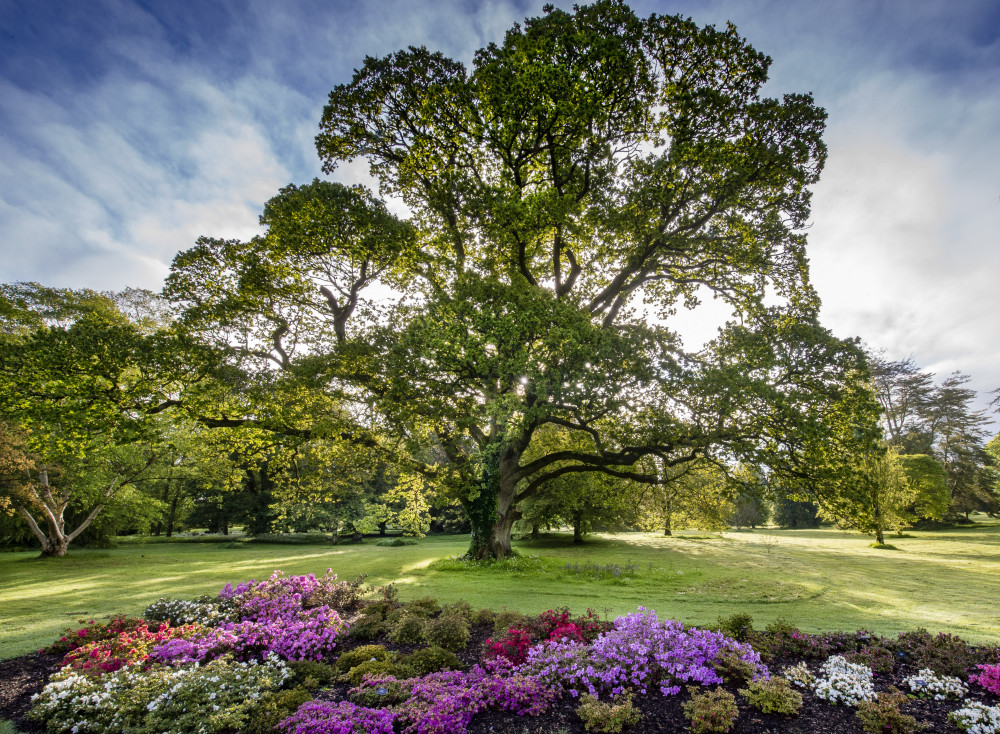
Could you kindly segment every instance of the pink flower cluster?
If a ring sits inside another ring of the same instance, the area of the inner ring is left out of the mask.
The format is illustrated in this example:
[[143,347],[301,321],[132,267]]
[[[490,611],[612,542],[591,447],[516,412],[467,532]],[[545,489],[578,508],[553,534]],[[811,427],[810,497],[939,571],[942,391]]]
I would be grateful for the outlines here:
[[[73,649],[64,656],[63,664],[90,676],[97,676],[115,671],[127,665],[143,662],[161,645],[176,641],[183,636],[194,632],[198,627],[192,625],[177,627],[161,624],[154,630],[150,629],[145,621],[134,626],[124,627],[114,636],[87,643]],[[87,638],[87,629],[77,631],[80,638]]]
[[283,577],[279,571],[268,580],[260,583],[253,581],[239,584],[235,588],[228,583],[219,595],[231,609],[227,616],[238,621],[228,621],[209,629],[205,633],[157,647],[153,653],[157,661],[173,664],[208,660],[229,652],[241,659],[263,659],[268,653],[274,653],[287,660],[321,659],[336,647],[337,640],[348,628],[337,612],[326,605],[306,608],[307,600],[327,582],[334,582],[336,577],[317,580],[314,575]]
[[981,673],[970,676],[970,681],[977,683],[993,694],[1000,695],[1000,663],[992,665],[979,665],[977,666]]
[[280,722],[277,729],[291,734],[392,734],[395,715],[391,710],[366,708],[344,701],[334,704],[323,701],[310,701],[301,705],[294,715]]

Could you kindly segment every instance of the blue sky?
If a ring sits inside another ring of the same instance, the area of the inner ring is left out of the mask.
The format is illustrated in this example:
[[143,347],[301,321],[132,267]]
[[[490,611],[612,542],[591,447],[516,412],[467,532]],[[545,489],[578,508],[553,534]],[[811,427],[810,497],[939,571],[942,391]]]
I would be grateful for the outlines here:
[[[33,280],[57,286],[117,289],[132,285],[158,289],[176,251],[190,247],[199,235],[247,237],[255,233],[260,207],[280,186],[321,176],[312,142],[326,95],[369,56],[421,43],[468,63],[475,49],[501,36],[514,21],[540,13],[542,2],[273,0],[232,2],[169,0],[0,0],[0,281]],[[774,59],[768,94],[810,90],[828,111],[829,162],[815,193],[809,238],[812,278],[823,300],[823,321],[840,336],[859,336],[896,358],[908,356],[942,376],[955,369],[969,372],[984,396],[1000,384],[1000,4],[993,0],[685,0],[675,3],[634,0],[637,13],[681,13],[707,25],[733,21],[751,43]],[[681,323],[689,342],[710,336],[719,313],[710,304]],[[347,182],[367,182],[362,163],[337,172]]]

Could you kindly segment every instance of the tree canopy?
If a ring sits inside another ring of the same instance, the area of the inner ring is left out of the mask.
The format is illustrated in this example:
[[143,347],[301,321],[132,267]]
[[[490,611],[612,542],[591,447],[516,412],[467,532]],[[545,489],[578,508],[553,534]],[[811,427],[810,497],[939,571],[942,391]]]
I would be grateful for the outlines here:
[[[421,46],[364,61],[350,82],[334,87],[322,117],[316,146],[327,173],[356,158],[367,161],[384,197],[397,197],[410,212],[404,219],[392,215],[377,194],[328,182],[286,187],[266,205],[261,220],[267,232],[249,243],[205,238],[175,260],[165,292],[183,307],[183,327],[213,342],[231,369],[223,420],[351,441],[377,452],[387,439],[402,443],[406,466],[464,504],[473,525],[472,556],[505,557],[520,504],[562,477],[586,472],[653,485],[685,463],[710,459],[722,468],[743,460],[804,483],[818,472],[837,473],[840,458],[824,444],[834,432],[848,444],[874,440],[875,402],[860,399],[854,385],[867,371],[858,345],[836,339],[817,323],[818,299],[809,283],[803,228],[808,219],[810,191],[824,163],[824,113],[807,94],[761,97],[770,61],[729,27],[720,30],[674,16],[637,17],[623,2],[603,0],[567,12],[549,7],[476,53],[471,68]],[[730,304],[740,317],[700,352],[687,352],[668,322],[678,309],[695,306],[704,290]],[[576,438],[550,450],[538,450],[543,427],[556,426]],[[643,459],[656,459],[657,471],[643,470]]]

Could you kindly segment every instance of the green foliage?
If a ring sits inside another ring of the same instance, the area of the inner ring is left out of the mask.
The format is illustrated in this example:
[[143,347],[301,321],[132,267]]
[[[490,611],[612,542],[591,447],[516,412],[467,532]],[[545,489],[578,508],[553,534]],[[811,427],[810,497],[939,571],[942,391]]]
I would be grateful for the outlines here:
[[401,547],[411,545],[416,545],[417,541],[411,538],[404,538],[396,537],[394,538],[389,538],[377,541],[376,545],[382,547]]
[[906,654],[909,662],[919,668],[929,668],[939,675],[954,676],[966,681],[971,673],[975,672],[975,665],[985,661],[979,652],[958,636],[947,633],[932,635],[923,628],[900,634],[895,644],[896,648]]
[[340,655],[337,659],[335,664],[337,672],[344,673],[364,662],[373,661],[387,661],[392,659],[392,655],[384,646],[378,645],[363,645],[348,651]]
[[908,701],[907,696],[901,693],[898,689],[893,688],[879,693],[874,701],[860,701],[857,705],[856,714],[862,725],[863,730],[869,734],[912,734],[927,728],[924,724],[918,723],[914,717],[902,713],[899,708]]
[[428,618],[437,615],[441,612],[441,607],[437,600],[431,597],[427,596],[407,602],[405,606],[406,613],[417,617]]
[[892,672],[895,662],[895,657],[892,651],[880,645],[872,646],[865,645],[860,650],[847,652],[844,656],[847,662],[866,665],[876,673],[887,674]]
[[425,675],[429,673],[445,670],[460,670],[464,667],[458,657],[452,652],[436,645],[418,649],[401,660],[414,669],[418,675]]
[[527,630],[531,629],[532,623],[532,618],[519,612],[507,609],[503,609],[494,613],[493,624],[493,633],[496,638],[505,635],[511,628],[523,630]]
[[298,686],[287,690],[266,693],[261,696],[251,710],[241,731],[245,734],[272,734],[280,722],[294,713],[300,705],[312,699],[310,692],[303,687]]
[[364,676],[380,676],[387,675],[402,678],[410,677],[413,671],[409,665],[396,662],[390,659],[374,660],[369,659],[350,668],[347,673],[341,675],[337,680],[355,686],[360,684]]
[[691,731],[695,734],[711,734],[727,732],[731,729],[738,715],[738,710],[735,697],[730,693],[721,688],[703,691],[695,687],[688,687],[691,698],[682,705],[683,712],[691,722]]
[[[404,702],[410,698],[410,694],[401,684],[398,680],[390,679],[379,680],[379,685],[363,685],[350,689],[348,696],[349,700],[358,705],[373,708],[397,705]],[[379,693],[379,689],[384,690],[384,693]]]
[[720,632],[740,642],[748,642],[754,630],[752,615],[745,613],[738,613],[725,617],[719,617],[718,622],[718,628]]
[[[340,667],[317,661],[307,660],[289,662],[288,667],[292,674],[291,682],[296,685],[304,685],[306,681],[311,679],[317,685],[326,685],[332,683],[336,678]],[[340,672],[346,672],[348,668]]]
[[742,659],[735,652],[727,651],[718,656],[712,665],[716,672],[723,680],[726,685],[737,687],[747,685],[759,671],[754,663]]
[[352,624],[349,629],[348,634],[352,639],[360,641],[367,641],[377,639],[389,633],[390,629],[390,625],[382,618],[379,615],[373,614],[361,617]]
[[478,627],[485,626],[494,626],[496,621],[496,613],[491,609],[487,607],[483,607],[475,610],[470,620],[471,624]]
[[405,614],[396,622],[389,633],[389,639],[395,643],[403,645],[419,644],[425,641],[425,636],[426,620],[422,617]]
[[442,615],[456,615],[464,619],[467,624],[472,624],[475,613],[471,605],[466,601],[460,600],[449,604],[444,605],[442,609]]
[[587,731],[610,733],[620,733],[627,727],[638,723],[641,718],[641,712],[634,706],[633,695],[629,693],[610,702],[600,701],[592,696],[585,694],[581,696],[577,712]]
[[773,677],[769,679],[760,679],[749,683],[746,688],[741,688],[738,692],[747,699],[749,704],[763,713],[770,713],[790,715],[797,714],[802,704],[802,695],[794,689],[786,678],[778,677]]
[[427,623],[424,634],[427,641],[433,645],[439,646],[447,650],[456,651],[464,650],[467,645],[470,635],[469,624],[464,617],[459,614],[445,614]]
[[820,526],[818,505],[809,501],[797,501],[783,496],[775,497],[773,504],[772,517],[775,524],[782,528],[815,528]]

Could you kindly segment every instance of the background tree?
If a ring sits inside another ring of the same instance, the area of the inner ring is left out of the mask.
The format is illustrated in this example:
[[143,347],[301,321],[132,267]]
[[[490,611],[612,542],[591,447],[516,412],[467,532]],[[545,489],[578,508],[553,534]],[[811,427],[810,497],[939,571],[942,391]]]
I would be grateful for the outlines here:
[[[742,40],[734,29],[701,28],[676,16],[636,17],[622,2],[603,0],[568,12],[549,8],[476,53],[472,68],[420,47],[366,60],[350,82],[332,90],[316,143],[327,172],[356,157],[367,160],[383,194],[401,197],[412,213],[407,222],[396,220],[369,192],[321,182],[283,189],[263,210],[267,234],[249,243],[205,239],[175,261],[166,292],[185,308],[184,325],[222,350],[241,383],[294,387],[328,399],[332,410],[303,419],[297,430],[361,443],[370,451],[384,450],[383,437],[407,442],[399,457],[464,505],[473,527],[470,557],[509,555],[511,530],[525,503],[559,478],[588,473],[654,485],[661,475],[635,469],[650,456],[667,468],[698,460],[712,449],[730,465],[741,459],[806,476],[806,445],[823,443],[825,405],[835,403],[845,375],[864,366],[857,347],[834,339],[816,324],[818,301],[809,284],[801,229],[809,216],[809,191],[826,157],[821,138],[825,115],[807,95],[761,98],[770,60]],[[700,355],[684,354],[676,334],[646,316],[668,319],[680,306],[695,306],[702,287],[741,313],[713,348]],[[585,438],[583,445],[527,459],[538,430],[552,424]],[[444,454],[444,462],[420,461],[429,452]],[[247,408],[239,418],[261,420],[259,412]]]
[[132,322],[119,310],[114,299],[87,291],[78,293],[18,284],[0,293],[8,320],[0,341],[0,416],[21,429],[26,445],[42,475],[22,493],[9,496],[38,539],[45,555],[63,555],[71,541],[83,532],[116,497],[124,497],[137,482],[146,479],[159,454],[161,432],[181,384],[193,376],[183,343],[157,326],[155,320]]

